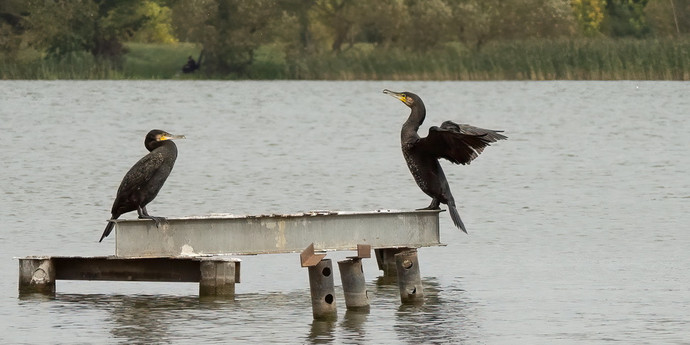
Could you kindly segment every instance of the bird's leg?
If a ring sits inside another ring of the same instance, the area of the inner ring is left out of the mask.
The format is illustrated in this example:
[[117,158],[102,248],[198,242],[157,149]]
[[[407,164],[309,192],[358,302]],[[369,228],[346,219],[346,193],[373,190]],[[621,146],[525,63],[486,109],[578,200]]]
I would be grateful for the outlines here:
[[157,217],[149,215],[147,211],[145,206],[137,208],[138,216],[139,219],[150,219],[154,221],[157,228],[160,227],[160,223],[165,221],[167,220],[163,217]]
[[430,205],[429,206],[425,208],[417,209],[418,210],[436,210],[440,209],[440,202],[437,198],[433,198]]

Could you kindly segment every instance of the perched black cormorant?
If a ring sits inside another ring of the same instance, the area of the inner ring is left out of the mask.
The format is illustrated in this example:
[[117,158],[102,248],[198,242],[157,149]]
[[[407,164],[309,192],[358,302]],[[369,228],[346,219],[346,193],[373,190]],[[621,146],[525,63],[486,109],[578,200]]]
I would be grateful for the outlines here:
[[99,242],[109,235],[114,225],[113,220],[118,219],[121,214],[136,210],[140,219],[152,219],[158,227],[161,221],[165,221],[164,217],[149,216],[145,206],[155,198],[171,172],[177,156],[177,149],[175,143],[170,139],[184,139],[184,135],[173,135],[161,130],[151,130],[146,136],[144,142],[145,146],[150,152],[139,160],[125,175],[119,187],[111,212],[112,216],[105,229]]
[[425,106],[420,97],[413,93],[407,92],[394,92],[386,89],[382,91],[398,99],[411,108],[411,112],[401,131],[401,144],[403,154],[411,173],[421,190],[432,198],[431,204],[424,209],[439,209],[440,202],[448,205],[449,211],[455,226],[467,233],[466,229],[459,215],[448,183],[438,159],[444,158],[456,164],[468,164],[474,159],[492,142],[508,138],[499,131],[479,128],[464,124],[457,124],[447,120],[439,127],[434,126],[430,128],[427,137],[421,138],[417,132],[425,118],[426,112]]

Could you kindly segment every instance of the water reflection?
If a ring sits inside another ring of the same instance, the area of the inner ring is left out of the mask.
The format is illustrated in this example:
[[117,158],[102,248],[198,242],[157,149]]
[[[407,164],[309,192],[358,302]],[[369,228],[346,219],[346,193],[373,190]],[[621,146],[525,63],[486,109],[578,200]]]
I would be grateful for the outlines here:
[[378,286],[386,286],[394,284],[398,285],[397,284],[397,276],[380,276],[376,278],[375,283]]
[[[394,327],[399,339],[404,340],[405,343],[414,344],[448,343],[459,344],[465,343],[470,339],[468,327],[473,317],[474,309],[462,290],[443,291],[436,278],[424,278],[423,283],[425,295],[424,304],[403,304],[398,307],[396,314],[396,321]],[[447,300],[444,295],[449,295]]]
[[24,293],[20,291],[18,295],[18,299],[23,302],[34,302],[36,303],[41,302],[45,302],[53,300],[55,300],[55,296],[50,294],[36,293]]
[[370,313],[370,309],[354,309],[352,310],[348,310],[345,312],[344,319],[341,323],[347,339],[359,339],[364,340],[366,336],[365,326],[368,320],[368,317]]
[[312,322],[310,331],[307,339],[310,344],[327,344],[332,343],[335,339],[335,329],[336,321],[330,320],[313,320]]
[[[199,308],[200,302],[199,297],[148,295],[110,295],[58,294],[54,300],[67,305],[67,309],[91,308],[105,310],[109,313],[106,320],[111,326],[110,332],[114,338],[119,339],[127,343],[145,343],[150,344],[167,343],[174,339],[175,331],[184,318],[181,311]],[[204,303],[204,309],[215,304]],[[174,325],[172,329],[170,325]]]

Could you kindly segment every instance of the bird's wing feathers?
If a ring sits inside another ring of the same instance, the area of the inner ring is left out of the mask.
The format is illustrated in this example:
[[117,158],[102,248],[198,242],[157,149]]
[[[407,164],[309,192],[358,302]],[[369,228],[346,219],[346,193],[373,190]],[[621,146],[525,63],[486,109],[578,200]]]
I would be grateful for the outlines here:
[[466,124],[458,124],[451,121],[446,121],[442,123],[440,128],[453,131],[464,134],[480,135],[484,135],[484,138],[491,142],[495,142],[499,140],[507,139],[506,135],[500,134],[504,131],[493,130],[476,127]]
[[430,127],[428,136],[424,138],[420,138],[417,143],[417,147],[428,152],[435,157],[446,159],[456,164],[468,164],[477,157],[487,145],[488,147],[490,143],[507,137],[500,134],[496,131],[479,128],[467,125],[459,125],[450,121],[446,121],[439,127]]
[[161,166],[164,159],[163,154],[155,151],[144,156],[133,166],[125,176],[118,190],[118,195],[131,193],[135,189],[143,185],[153,177],[156,172]]

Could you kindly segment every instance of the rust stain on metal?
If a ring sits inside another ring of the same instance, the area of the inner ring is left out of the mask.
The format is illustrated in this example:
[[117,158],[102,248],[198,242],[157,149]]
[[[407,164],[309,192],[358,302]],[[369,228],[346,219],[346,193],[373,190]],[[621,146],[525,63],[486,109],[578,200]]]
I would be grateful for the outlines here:
[[306,249],[301,252],[300,257],[301,267],[309,267],[316,266],[327,254],[315,254],[314,248],[314,244],[312,242]]

